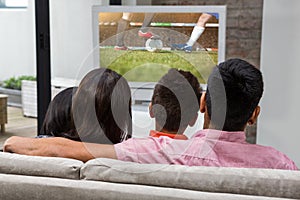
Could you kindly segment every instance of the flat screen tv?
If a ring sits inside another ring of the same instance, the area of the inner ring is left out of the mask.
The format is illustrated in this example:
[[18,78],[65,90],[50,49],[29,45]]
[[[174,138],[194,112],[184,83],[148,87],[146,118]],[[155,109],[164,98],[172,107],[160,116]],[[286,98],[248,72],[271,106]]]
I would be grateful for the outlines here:
[[[127,77],[128,81],[133,82],[155,82],[170,68],[178,68],[190,71],[196,75],[201,83],[205,84],[211,69],[216,64],[225,60],[225,48],[226,10],[226,6],[93,6],[93,43],[95,48],[94,57],[95,66],[107,67],[113,69],[118,72]],[[202,17],[206,15],[211,16],[203,23],[205,28],[199,37],[199,32],[193,35],[194,27],[198,27]],[[188,49],[181,46],[189,42]]]

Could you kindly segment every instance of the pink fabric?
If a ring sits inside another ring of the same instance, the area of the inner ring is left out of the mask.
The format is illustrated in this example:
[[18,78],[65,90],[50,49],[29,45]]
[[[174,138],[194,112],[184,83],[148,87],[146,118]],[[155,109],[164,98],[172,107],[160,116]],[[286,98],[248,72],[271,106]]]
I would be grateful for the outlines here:
[[246,138],[244,132],[227,132],[209,129],[208,129],[197,132],[188,140],[178,140],[163,136],[159,137],[137,138],[130,139],[124,142],[114,145],[117,156],[119,160],[143,163],[180,164],[180,165],[199,166],[209,166],[232,167],[259,168],[287,169],[292,170],[297,170],[297,168],[293,161],[288,158],[287,156],[271,147],[261,146],[262,145],[248,144],[245,140]]

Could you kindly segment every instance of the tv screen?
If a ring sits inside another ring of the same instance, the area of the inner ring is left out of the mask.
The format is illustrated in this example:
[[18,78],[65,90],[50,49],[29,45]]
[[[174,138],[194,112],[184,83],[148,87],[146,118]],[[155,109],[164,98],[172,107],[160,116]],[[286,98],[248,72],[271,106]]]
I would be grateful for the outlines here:
[[192,72],[199,79],[200,83],[205,84],[212,67],[224,60],[225,54],[225,20],[226,6],[96,6],[93,8],[94,18],[94,36],[95,56],[96,62],[99,66],[110,68],[125,76],[131,82],[156,82],[170,68],[178,68]]

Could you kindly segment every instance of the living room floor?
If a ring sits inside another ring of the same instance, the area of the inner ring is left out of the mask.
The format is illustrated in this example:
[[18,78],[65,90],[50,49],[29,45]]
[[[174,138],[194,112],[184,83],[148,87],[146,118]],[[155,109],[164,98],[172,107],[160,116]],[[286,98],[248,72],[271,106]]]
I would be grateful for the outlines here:
[[8,106],[7,109],[8,118],[8,122],[5,126],[5,131],[4,133],[0,133],[0,148],[2,149],[5,140],[11,136],[16,136],[35,137],[37,134],[37,119],[35,118],[24,117],[22,113],[22,108],[20,108]]

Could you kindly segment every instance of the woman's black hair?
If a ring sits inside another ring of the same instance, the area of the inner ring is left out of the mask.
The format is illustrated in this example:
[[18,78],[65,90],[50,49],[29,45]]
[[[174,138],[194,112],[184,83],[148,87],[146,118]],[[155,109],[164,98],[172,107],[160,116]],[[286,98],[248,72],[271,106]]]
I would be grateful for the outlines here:
[[76,91],[78,87],[71,87],[66,89],[65,89],[58,93],[53,99],[50,103],[44,119],[40,134],[43,135],[59,137],[63,137],[74,140],[79,141],[80,141],[80,139],[75,128],[74,122],[73,121],[71,107],[72,109],[72,101],[73,95]]
[[126,139],[131,138],[132,134],[132,125],[131,102],[131,94],[129,86],[125,78],[124,78],[119,74],[107,68],[98,68],[91,71],[84,77],[79,86],[73,101],[73,106],[72,104],[74,122],[81,141],[97,143],[118,143]]

